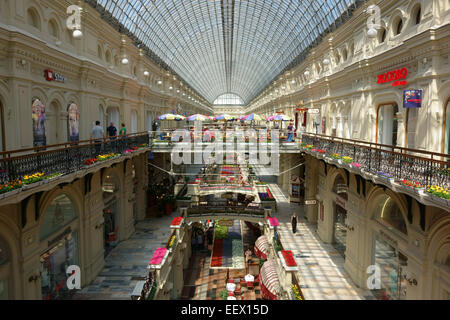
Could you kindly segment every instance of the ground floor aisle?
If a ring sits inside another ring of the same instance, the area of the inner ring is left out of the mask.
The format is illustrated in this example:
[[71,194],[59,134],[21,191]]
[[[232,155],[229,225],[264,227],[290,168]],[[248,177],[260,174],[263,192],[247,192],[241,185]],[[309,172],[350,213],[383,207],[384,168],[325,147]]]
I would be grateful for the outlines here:
[[[344,259],[331,244],[326,244],[321,241],[316,231],[316,225],[308,222],[304,218],[303,206],[297,204],[289,203],[287,195],[281,190],[277,184],[269,184],[270,189],[277,201],[278,211],[275,215],[279,220],[280,224],[278,231],[285,250],[291,250],[299,267],[299,271],[297,277],[301,283],[301,288],[306,300],[356,300],[373,299],[371,292],[357,287],[344,269]],[[296,235],[293,234],[290,221],[290,217],[294,211],[297,212],[298,220]]]
[[109,254],[105,260],[105,267],[93,282],[88,286],[82,289],[74,295],[73,299],[82,300],[130,300],[133,291],[138,281],[145,280],[145,277],[148,272],[147,267],[148,263],[157,247],[165,246],[170,235],[170,224],[172,220],[177,214],[175,211],[171,216],[166,216],[159,218],[152,218],[138,223],[135,227],[136,231],[131,238],[118,244]]

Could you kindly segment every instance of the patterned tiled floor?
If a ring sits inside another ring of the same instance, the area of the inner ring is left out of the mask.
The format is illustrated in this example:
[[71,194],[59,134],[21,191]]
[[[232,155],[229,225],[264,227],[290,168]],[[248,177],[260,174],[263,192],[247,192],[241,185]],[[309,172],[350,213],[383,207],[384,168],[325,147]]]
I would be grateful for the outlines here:
[[165,245],[170,235],[170,230],[169,225],[176,213],[171,216],[167,216],[146,220],[136,225],[136,231],[130,239],[119,243],[117,247],[113,249],[106,259],[104,268],[93,282],[88,286],[82,289],[74,295],[73,299],[80,300],[130,300],[132,292],[136,285],[137,281],[143,280],[147,272],[146,268],[153,253],[157,248]]
[[[289,203],[288,198],[282,191],[276,183],[268,185],[277,201],[278,212],[274,215],[279,219],[280,224],[279,231],[284,248],[293,252],[296,261],[300,269],[297,275],[304,295],[306,300],[353,300],[374,299],[370,291],[358,288],[344,269],[344,259],[331,244],[326,244],[321,241],[316,231],[316,225],[309,223],[302,217],[304,216],[303,207],[296,204]],[[290,217],[294,211],[297,213],[298,220],[297,229],[297,233],[293,235],[290,221]]]

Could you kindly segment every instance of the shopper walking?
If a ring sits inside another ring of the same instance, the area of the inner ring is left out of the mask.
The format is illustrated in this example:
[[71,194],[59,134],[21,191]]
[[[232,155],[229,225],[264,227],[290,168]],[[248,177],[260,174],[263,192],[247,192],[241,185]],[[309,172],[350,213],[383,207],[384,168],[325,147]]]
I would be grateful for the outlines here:
[[116,143],[117,142],[113,141],[117,139],[117,128],[115,127],[113,122],[111,122],[109,127],[107,128],[108,136],[111,141],[111,144],[112,152],[116,152]]
[[291,217],[291,220],[292,230],[294,234],[296,233],[297,223],[297,219],[295,211]]
[[96,156],[100,154],[102,142],[104,138],[104,133],[103,129],[100,125],[100,121],[96,121],[94,127],[92,128],[90,137],[91,143],[93,139],[95,143],[95,154]]

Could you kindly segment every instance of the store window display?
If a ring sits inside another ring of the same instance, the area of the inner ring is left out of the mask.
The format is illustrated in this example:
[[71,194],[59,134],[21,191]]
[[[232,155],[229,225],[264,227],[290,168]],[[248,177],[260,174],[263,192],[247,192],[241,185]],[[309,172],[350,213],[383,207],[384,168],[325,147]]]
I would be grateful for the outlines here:
[[56,233],[75,220],[77,217],[75,208],[71,200],[65,194],[61,194],[55,198],[49,206],[46,211],[41,225],[40,238],[41,241]]
[[374,244],[374,248],[373,263],[380,268],[381,276],[381,289],[373,291],[376,298],[383,300],[402,300],[406,299],[407,282],[404,276],[407,265],[407,257],[400,252],[391,244],[380,235],[375,233]]
[[66,285],[68,277],[66,270],[71,265],[78,265],[77,232],[69,234],[59,241],[57,245],[42,255],[40,259],[41,265],[41,277],[42,299],[45,300],[66,299],[70,296],[71,292]]
[[42,298],[45,300],[62,299],[66,299],[71,293],[66,286],[67,276],[66,271],[68,266],[78,264],[78,239],[77,232],[73,230],[73,223],[77,218],[75,206],[66,194],[61,194],[54,198],[45,213],[41,224],[40,237],[41,243],[48,243],[48,247],[44,253],[40,256],[41,267],[40,271],[41,279]]
[[114,247],[118,244],[119,234],[119,205],[117,193],[119,189],[117,182],[118,180],[115,175],[111,174],[106,176],[102,189],[103,189],[103,198],[105,207],[103,212],[104,222],[104,245],[105,251],[104,253],[105,257],[109,254]]
[[8,294],[9,286],[8,286],[9,264],[9,259],[6,248],[6,244],[0,239],[0,300],[7,300],[9,295]]

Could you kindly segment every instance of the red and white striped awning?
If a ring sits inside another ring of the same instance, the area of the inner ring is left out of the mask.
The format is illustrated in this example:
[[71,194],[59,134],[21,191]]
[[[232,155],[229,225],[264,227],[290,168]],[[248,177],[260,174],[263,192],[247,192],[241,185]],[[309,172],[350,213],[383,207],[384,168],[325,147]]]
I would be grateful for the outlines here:
[[277,272],[277,265],[276,261],[272,259],[265,262],[262,267],[260,272],[261,288],[264,297],[271,300],[277,300],[278,295],[281,291],[281,289]]
[[255,254],[263,259],[267,259],[267,257],[269,250],[269,244],[266,235],[263,235],[256,240],[254,248]]

